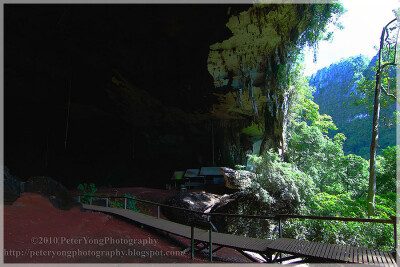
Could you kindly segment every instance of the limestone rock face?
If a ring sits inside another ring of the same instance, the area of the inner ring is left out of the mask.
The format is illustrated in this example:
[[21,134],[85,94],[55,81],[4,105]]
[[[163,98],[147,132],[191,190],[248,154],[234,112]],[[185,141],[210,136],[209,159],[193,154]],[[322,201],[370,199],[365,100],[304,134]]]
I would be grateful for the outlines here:
[[224,167],[220,168],[225,178],[226,184],[225,184],[227,188],[234,189],[243,189],[247,188],[251,186],[252,179],[253,179],[255,174],[251,172],[247,171],[240,171],[231,169],[229,168]]
[[[205,213],[247,214],[258,215],[265,215],[271,213],[271,207],[266,207],[264,203],[253,196],[244,191],[240,191],[232,194],[218,195],[203,192],[181,193],[166,200],[166,204],[176,207],[184,208]],[[249,235],[262,232],[260,229],[270,227],[270,223],[262,220],[255,221],[243,218],[216,216],[212,216],[211,221],[215,227],[219,232],[230,233],[242,235]],[[210,225],[207,221],[208,216],[170,208],[163,208],[162,212],[169,220],[186,225],[193,225],[198,228],[209,229]]]
[[[212,221],[216,228],[221,232],[239,235],[245,235],[250,237],[267,238],[271,232],[270,229],[275,227],[270,220],[255,219],[231,217],[215,216]],[[252,215],[268,215],[272,214],[271,207],[266,205],[261,201],[243,191],[241,191],[222,198],[220,202],[211,209],[211,213],[241,214]]]
[[7,203],[15,201],[23,192],[24,190],[24,183],[15,178],[10,172],[8,168],[4,165],[4,194],[5,202]]
[[[264,215],[264,216],[283,213],[290,213],[287,209],[278,203],[273,202],[267,203],[260,198],[251,190],[242,190],[232,194],[218,195],[203,192],[181,193],[166,200],[166,204],[173,206],[206,213],[244,214],[249,215]],[[272,238],[277,226],[275,221],[263,219],[258,219],[218,216],[211,216],[211,222],[219,232],[261,238]],[[209,229],[211,225],[206,221],[208,216],[170,208],[163,208],[162,212],[169,220],[186,225],[192,225],[199,228]]]
[[39,177],[32,177],[28,179],[25,183],[25,192],[37,193],[49,199],[49,200],[55,208],[64,210],[68,210],[75,206],[80,205],[72,196],[68,189],[66,188],[60,183],[49,177],[41,176]]
[[[209,193],[199,192],[182,192],[177,195],[167,199],[166,204],[171,206],[178,207],[201,212],[206,213],[210,212],[211,208],[215,205],[220,202],[221,196]],[[187,225],[193,225],[197,227],[209,229],[206,216],[185,211],[175,209],[167,208],[163,208],[162,211],[165,216],[169,219],[176,222]]]
[[[230,211],[224,209],[223,207],[227,207],[230,203],[236,201],[244,196],[244,194],[240,192],[236,192],[236,193],[222,196],[219,200],[218,204],[217,202],[211,209],[212,214],[213,213],[217,211],[218,212],[222,212],[223,209],[225,211],[222,213],[227,213]],[[230,213],[233,214],[235,213]]]
[[[211,112],[215,117],[225,119],[244,119],[252,118],[263,130],[263,140],[260,148],[262,152],[267,151],[272,148],[283,156],[286,146],[286,130],[290,100],[289,96],[293,89],[289,83],[292,61],[291,56],[296,50],[296,44],[300,47],[305,44],[304,33],[310,30],[311,21],[320,11],[316,5],[280,5],[263,4],[255,5],[247,10],[231,17],[226,25],[233,35],[229,38],[211,45],[207,63],[208,70],[214,80],[215,88],[232,88],[229,92],[218,94],[219,104],[214,106]],[[314,24],[325,23],[329,20],[323,16],[318,16],[321,20]]]

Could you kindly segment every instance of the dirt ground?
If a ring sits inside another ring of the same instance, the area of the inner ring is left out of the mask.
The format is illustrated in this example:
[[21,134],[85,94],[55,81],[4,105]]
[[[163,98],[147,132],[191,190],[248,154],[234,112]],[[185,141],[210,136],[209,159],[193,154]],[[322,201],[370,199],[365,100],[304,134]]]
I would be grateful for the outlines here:
[[[4,263],[11,263],[208,263],[208,255],[197,254],[193,261],[190,257],[190,253],[182,254],[182,248],[190,246],[190,240],[171,235],[167,236],[154,230],[98,212],[82,211],[78,208],[74,208],[69,211],[65,211],[54,208],[47,199],[39,195],[31,193],[25,193],[11,205],[4,206]],[[134,194],[139,198],[161,203],[166,198],[176,193],[176,191],[144,188],[111,188],[99,190],[99,193],[113,193],[122,194],[127,193]],[[251,262],[234,249],[224,248],[215,253],[214,262]],[[140,207],[151,215],[156,215],[156,209],[148,207]]]

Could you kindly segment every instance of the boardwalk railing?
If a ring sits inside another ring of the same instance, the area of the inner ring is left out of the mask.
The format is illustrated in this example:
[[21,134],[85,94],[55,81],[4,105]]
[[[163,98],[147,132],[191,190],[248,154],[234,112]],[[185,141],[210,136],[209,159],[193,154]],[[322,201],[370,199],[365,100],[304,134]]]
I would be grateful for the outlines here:
[[131,200],[152,205],[157,207],[157,218],[160,218],[160,207],[175,209],[201,215],[206,216],[207,220],[215,230],[215,228],[211,222],[211,217],[215,216],[232,217],[244,218],[253,219],[265,219],[274,220],[278,222],[278,229],[279,237],[282,238],[282,221],[292,218],[299,219],[323,220],[332,221],[360,222],[378,223],[387,224],[393,224],[394,240],[394,253],[397,249],[397,231],[396,226],[398,217],[393,216],[389,219],[381,219],[359,218],[338,217],[328,216],[317,216],[303,215],[283,214],[279,214],[267,216],[261,215],[247,215],[237,214],[215,213],[206,213],[202,212],[179,207],[159,203],[127,196],[98,196],[78,195],[74,195],[78,198],[78,202],[81,202],[81,197],[89,198],[89,204],[92,205],[92,200],[93,198],[106,200],[106,208],[109,204],[109,199],[124,199],[124,209],[128,208],[127,207],[127,200]]

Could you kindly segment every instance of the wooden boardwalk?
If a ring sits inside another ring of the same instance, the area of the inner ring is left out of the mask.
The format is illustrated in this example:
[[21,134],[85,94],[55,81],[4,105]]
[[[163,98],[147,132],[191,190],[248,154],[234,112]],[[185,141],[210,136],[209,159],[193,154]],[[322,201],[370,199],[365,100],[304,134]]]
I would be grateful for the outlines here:
[[[144,225],[159,229],[164,231],[170,233],[187,238],[191,238],[191,227],[166,220],[143,214],[126,209],[112,208],[101,206],[82,204],[82,207],[86,209],[91,210],[110,213],[118,215],[132,220]],[[194,235],[196,240],[201,240],[200,237],[206,235],[209,231],[201,229],[194,228]]]
[[[309,258],[330,262],[349,263],[358,263],[385,266],[397,266],[395,259],[391,253],[365,248],[358,248],[349,246],[320,243],[284,238],[279,238],[275,240],[269,240],[253,238],[213,232],[212,235],[212,244],[220,246],[217,250],[223,247],[227,247],[235,249],[243,254],[246,251],[259,253],[267,262],[275,262],[285,260],[277,258],[280,253],[294,255],[290,258],[298,257]],[[109,213],[118,215],[129,219],[144,225],[149,226],[176,235],[191,239],[191,227],[173,222],[132,211],[127,209],[113,208],[101,206],[82,204],[84,209]],[[206,230],[194,228],[194,240],[203,243],[205,248],[209,242],[209,232]]]
[[[111,213],[127,218],[142,224],[148,226],[170,233],[187,238],[191,239],[191,227],[166,220],[143,214],[126,209],[112,208],[93,205],[82,204],[82,207],[89,210]],[[266,240],[226,234],[220,233],[213,233],[213,245],[220,245],[225,247],[238,248],[240,243],[240,249],[262,253],[267,250],[268,246],[273,240]],[[194,228],[194,239],[203,242],[208,242],[209,240],[208,230],[198,229],[200,228]]]
[[397,266],[395,259],[391,253],[376,250],[372,250],[367,248],[353,247],[345,245],[340,245],[321,243],[306,241],[284,238],[280,238],[270,243],[268,247],[271,250],[278,252],[286,253],[303,257],[308,257],[326,260],[330,260],[334,262],[369,264],[373,264],[385,266]]

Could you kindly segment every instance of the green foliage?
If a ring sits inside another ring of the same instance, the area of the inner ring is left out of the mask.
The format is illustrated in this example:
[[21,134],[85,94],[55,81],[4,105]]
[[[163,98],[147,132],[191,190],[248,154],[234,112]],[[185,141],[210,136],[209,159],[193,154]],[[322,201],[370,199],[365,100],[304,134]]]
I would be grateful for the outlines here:
[[[332,138],[336,133],[340,132],[345,134],[347,139],[343,147],[345,154],[356,154],[369,159],[369,149],[371,141],[372,117],[372,102],[367,102],[373,100],[373,92],[375,75],[372,70],[376,62],[376,57],[371,60],[361,54],[360,56],[350,57],[343,60],[319,71],[310,78],[310,85],[316,88],[313,101],[319,105],[320,112],[331,115],[334,122],[338,130],[329,131],[328,136]],[[395,132],[394,128],[395,122],[393,112],[395,108],[393,103],[392,105],[386,97],[384,105],[381,110],[381,116],[380,125],[390,126],[380,128],[380,143],[381,147],[392,146],[395,144]],[[367,87],[370,95],[369,98],[363,98],[365,94],[360,88],[361,84],[360,79],[367,79],[372,87]],[[378,153],[382,153],[379,148]]]
[[[369,151],[370,134],[366,134],[370,129],[365,119],[359,119],[349,122],[343,121],[340,125],[350,125],[355,126],[351,138],[347,139],[345,133],[328,133],[329,130],[337,130],[329,115],[319,115],[319,107],[313,100],[313,90],[308,84],[307,78],[301,78],[301,65],[297,65],[292,71],[289,78],[291,108],[289,114],[287,133],[287,151],[284,163],[276,153],[269,152],[261,156],[249,156],[248,164],[253,166],[257,175],[252,187],[248,189],[248,193],[264,201],[266,210],[274,210],[272,206],[277,206],[277,210],[292,213],[298,212],[305,215],[330,216],[339,216],[357,218],[367,218],[366,197],[368,185],[368,178],[369,166],[368,161],[359,155],[345,153],[343,147],[347,145],[356,147],[362,156],[368,155]],[[355,246],[365,246],[371,248],[391,251],[393,247],[393,227],[389,224],[347,222],[289,219],[284,224],[284,236],[293,238],[330,243]],[[383,219],[395,215],[396,205],[396,155],[400,148],[400,147],[387,147],[378,158],[376,209],[376,218]],[[366,67],[365,57],[358,57],[351,60],[341,62],[350,66],[351,71],[346,72],[347,78],[341,82],[355,81],[364,75],[363,71]],[[353,109],[355,115],[360,114],[356,106],[343,106],[341,100],[341,109]],[[386,142],[395,140],[385,133],[382,138]],[[364,139],[365,143],[359,144]]]
[[[373,107],[375,91],[374,89],[376,83],[375,76],[364,74],[368,76],[364,76],[359,80],[357,88],[357,92],[362,98],[355,98],[354,104],[359,106],[363,104],[371,115],[373,112]],[[395,73],[396,71],[396,66],[391,66],[387,68],[382,73],[382,83],[389,93],[395,94],[397,86]],[[382,108],[387,108],[394,104],[395,102],[393,98],[387,97],[383,92],[381,100],[381,104]],[[368,71],[376,73],[378,66],[375,61]]]
[[359,198],[364,197],[367,191],[368,185],[368,177],[369,173],[368,171],[369,165],[367,160],[357,155],[351,154],[342,157],[338,163],[337,172],[337,177],[340,178],[339,182],[335,184],[339,184],[342,186],[342,190],[327,190],[333,193],[337,192],[344,193],[349,193],[353,196]]
[[[396,57],[396,51],[398,39],[399,25],[398,21],[393,20],[388,24],[386,25],[382,33],[380,45],[378,53],[371,62],[370,67],[363,73],[365,74],[360,80],[357,87],[357,91],[360,97],[356,99],[355,104],[365,106],[371,115],[377,115],[379,120],[376,126],[380,126],[384,125],[390,127],[394,125],[397,118],[396,113],[392,111],[395,109],[397,81],[396,76],[396,69],[398,62],[398,54]],[[377,103],[383,108],[382,112],[373,113],[374,107],[374,101],[376,92],[382,92],[380,99]],[[380,144],[384,147],[389,144],[382,144],[380,139]],[[393,138],[390,145],[394,145],[394,138]]]
[[[296,62],[302,48],[306,46],[317,48],[317,43],[322,40],[332,38],[332,32],[328,32],[330,24],[339,26],[338,19],[343,13],[343,6],[339,3],[326,4],[277,5],[265,4],[255,4],[248,10],[232,16],[226,25],[232,31],[232,37],[226,40],[211,45],[208,60],[208,70],[213,77],[215,87],[232,86],[237,90],[237,98],[238,108],[234,111],[229,108],[229,113],[235,112],[241,116],[250,112],[252,119],[264,129],[268,128],[268,117],[273,106],[290,106],[290,103],[284,103],[287,97],[291,97],[289,84],[296,79],[291,79],[290,74],[294,62]],[[269,95],[268,103],[258,101],[259,97],[255,96],[253,88],[256,84],[253,77],[255,73],[266,75],[262,91],[262,96]],[[330,121],[328,116],[319,116],[314,114],[315,120],[319,127],[326,129],[330,127],[325,122]],[[242,104],[242,93],[248,90],[248,104]],[[285,127],[276,121],[272,127]],[[231,85],[232,79],[238,81]],[[228,96],[223,97],[228,100]]]
[[85,183],[86,184],[79,184],[77,188],[82,192],[83,196],[80,201],[82,202],[80,203],[88,204],[97,191],[98,190],[95,185],[94,183],[90,183],[89,185]]
[[400,146],[387,147],[383,151],[383,155],[377,157],[378,168],[377,169],[377,190],[378,194],[381,194],[389,192],[396,193],[396,157],[400,152]]
[[311,122],[312,125],[320,129],[321,132],[326,133],[330,130],[337,130],[337,127],[333,124],[331,116],[324,114],[321,115],[319,112],[319,106],[313,100],[313,94],[316,89],[308,85],[310,83],[306,77],[302,77],[302,70],[303,66],[297,62],[290,73],[290,82],[289,86],[293,88],[290,93],[291,102],[292,104],[289,111],[289,120],[303,120]]
[[246,166],[242,165],[235,165],[235,170],[245,170],[246,168]]
[[108,203],[109,205],[109,207],[116,208],[123,208],[123,203],[119,202],[117,199],[111,200],[113,199],[109,199]]
[[253,123],[251,125],[243,129],[242,128],[242,133],[253,136],[262,136],[263,132],[262,128],[258,125]]
[[[135,195],[126,193],[125,195],[123,196],[127,198],[127,206],[126,208],[133,211],[138,212],[138,210],[136,207],[136,201],[134,200],[136,197]],[[116,198],[113,200],[110,199],[108,202],[110,207],[117,208],[124,208],[124,202],[117,198]]]
[[[305,202],[300,211],[304,215],[327,216],[337,216],[357,218],[367,218],[366,203],[366,196],[368,185],[368,172],[369,168],[368,161],[357,155],[352,154],[344,155],[343,148],[347,138],[341,133],[336,134],[332,139],[322,133],[320,129],[314,125],[308,125],[306,121],[292,120],[289,125],[288,132],[288,150],[286,159],[306,175],[313,178],[313,181],[319,190],[313,190],[314,194]],[[393,226],[386,224],[308,220],[291,219],[284,223],[284,236],[288,237],[313,241],[356,246],[365,246],[371,248],[386,250],[393,250]],[[376,218],[388,218],[394,215],[396,209],[395,186],[396,154],[400,147],[389,147],[383,150],[383,156],[378,158],[379,163],[378,176],[380,195],[376,196]]]
[[137,212],[138,212],[138,209],[136,207],[136,201],[134,200],[136,197],[136,196],[132,194],[127,194],[127,193],[123,195],[127,198],[127,209]]
[[331,140],[326,136],[322,134],[318,127],[307,125],[305,121],[301,122],[300,123],[293,120],[288,131],[288,141],[287,160],[295,165],[303,172],[311,176],[318,187],[322,191],[326,190],[326,185],[329,185],[336,180],[336,173],[331,170],[338,164],[338,160],[343,157],[343,152],[339,141],[335,142]]
[[[284,224],[285,231],[283,236],[313,241],[355,246],[361,246],[390,251],[393,249],[393,226],[389,224],[349,222],[331,221],[303,220],[290,220]],[[306,210],[302,210],[306,215],[323,216],[337,216],[355,218],[367,218],[366,207],[366,198],[354,199],[349,193],[337,195],[331,195],[324,192],[315,195]],[[389,218],[394,215],[395,201],[395,194],[389,193],[385,195],[377,196],[377,218]]]
[[[234,202],[229,207],[229,213],[268,215],[280,213],[296,213],[306,206],[307,201],[311,199],[315,191],[315,187],[312,178],[300,171],[297,167],[290,163],[284,162],[278,154],[271,150],[261,156],[252,155],[248,155],[248,166],[251,166],[254,175],[249,175],[251,178],[251,185],[242,190],[239,202]],[[264,220],[249,220],[245,218],[225,218],[217,224],[218,229],[227,232],[238,235],[244,235],[252,237],[265,238],[272,238],[274,233],[264,230],[274,228],[273,222]]]
[[283,162],[279,155],[271,150],[263,155],[261,156],[249,155],[248,158],[249,164],[253,166],[256,174],[256,179],[253,185],[250,189],[251,193],[261,199],[270,204],[275,204],[278,200],[280,204],[285,203],[286,208],[289,210],[297,210],[302,203],[304,205],[314,192],[315,186],[310,176],[309,176],[302,172],[295,166],[289,163]]
[[306,45],[314,48],[314,61],[316,61],[316,56],[318,49],[318,42],[321,40],[331,40],[334,32],[328,31],[328,25],[333,25],[337,27],[335,28],[343,29],[343,26],[339,22],[339,17],[344,13],[344,9],[341,3],[333,3],[331,4],[315,4],[309,5],[311,12],[307,14],[309,16],[308,26],[305,31],[300,37],[299,44],[300,47]]
[[326,192],[334,195],[337,194],[350,193],[355,196],[361,197],[365,194],[368,180],[368,162],[361,157],[353,154],[348,155],[344,155],[343,147],[346,137],[341,133],[336,134],[334,138],[332,139],[325,135],[315,126],[310,126],[305,122],[300,122],[293,121],[288,132],[288,143],[287,160],[297,166],[303,172],[311,176],[321,192]]

